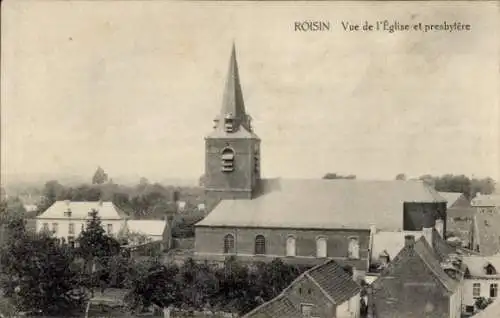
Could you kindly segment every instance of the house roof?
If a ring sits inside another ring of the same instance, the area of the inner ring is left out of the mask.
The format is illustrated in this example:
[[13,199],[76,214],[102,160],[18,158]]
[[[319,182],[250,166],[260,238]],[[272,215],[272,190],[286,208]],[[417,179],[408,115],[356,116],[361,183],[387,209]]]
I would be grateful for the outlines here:
[[128,220],[126,224],[127,228],[130,232],[139,233],[148,235],[159,236],[163,235],[164,232],[167,225],[167,221],[161,220]]
[[415,239],[419,239],[422,235],[422,231],[379,231],[373,235],[373,238],[371,252],[371,259],[374,260],[378,259],[379,255],[385,252],[390,256],[390,260],[394,259],[400,251],[404,248],[405,244],[405,235],[413,235]]
[[447,202],[447,208],[450,208],[459,198],[463,196],[463,193],[449,192],[438,192]]
[[421,181],[392,181],[328,180],[321,179],[313,180],[290,180],[272,179],[261,181],[261,194],[250,200],[222,200],[206,218],[197,224],[197,226],[267,227],[312,228],[341,228],[366,229],[375,223],[379,229],[402,230],[403,222],[403,202],[446,202],[436,191],[427,186]]
[[480,254],[484,256],[488,256],[493,255],[500,252],[500,215],[493,213],[494,214],[486,213],[479,213],[474,216],[474,226],[475,238],[478,240],[474,243],[479,245],[480,249]]
[[85,219],[89,218],[88,213],[93,210],[98,210],[98,216],[102,219],[123,219],[127,217],[125,213],[119,209],[111,202],[92,202],[86,201],[82,202],[68,201],[57,201],[40,215],[36,217],[39,219],[69,218],[63,214],[69,210],[71,210],[71,219]]
[[433,249],[426,239],[422,236],[411,246],[405,246],[395,258],[382,272],[377,280],[373,281],[374,291],[380,291],[380,285],[384,282],[384,277],[390,276],[395,269],[400,268],[399,264],[403,263],[405,267],[405,270],[412,271],[412,262],[407,262],[408,259],[415,256],[421,259],[432,275],[448,293],[453,293],[459,285],[459,282],[450,277],[441,266],[441,261],[440,257]]
[[360,292],[360,287],[344,269],[339,264],[332,260],[330,260],[325,263],[318,265],[305,272],[305,275],[316,283],[326,295],[328,297],[334,300],[335,304],[341,304],[355,295]]
[[447,210],[447,217],[450,218],[456,217],[467,218],[472,218],[475,214],[476,213],[476,209],[471,207],[453,207],[448,209]]
[[287,296],[292,287],[304,279],[307,279],[317,286],[326,297],[328,299],[335,304],[341,304],[361,291],[360,287],[342,267],[338,263],[333,260],[329,260],[324,263],[316,266],[303,273],[292,282],[280,295],[256,308],[243,317],[302,317],[301,313],[294,308],[293,304]]
[[[467,267],[471,276],[484,276],[486,275],[485,271],[485,267],[490,264],[494,267],[498,274],[494,277],[500,277],[500,256],[491,256],[487,257],[483,256],[463,256],[463,262]],[[490,276],[492,275],[487,275]]]
[[495,207],[500,207],[500,194],[494,194],[484,195],[480,194],[474,198],[471,202],[471,205],[474,206],[492,207],[497,206]]

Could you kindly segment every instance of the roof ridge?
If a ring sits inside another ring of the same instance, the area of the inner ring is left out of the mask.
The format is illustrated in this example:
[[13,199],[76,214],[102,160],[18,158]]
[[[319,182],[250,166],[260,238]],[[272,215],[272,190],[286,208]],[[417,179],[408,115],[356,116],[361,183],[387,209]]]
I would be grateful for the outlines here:
[[[440,282],[445,289],[449,290],[449,287],[448,287],[434,267],[430,264],[428,259],[423,255],[419,249],[414,249],[416,253],[419,257],[424,263],[427,267],[433,273],[435,278]],[[435,252],[430,246],[426,239],[422,236],[415,244],[419,244],[417,243],[423,244],[425,249],[429,252],[436,262],[438,263],[439,267],[444,274],[447,275],[445,271],[441,268],[440,263],[435,257],[434,259],[435,253]]]

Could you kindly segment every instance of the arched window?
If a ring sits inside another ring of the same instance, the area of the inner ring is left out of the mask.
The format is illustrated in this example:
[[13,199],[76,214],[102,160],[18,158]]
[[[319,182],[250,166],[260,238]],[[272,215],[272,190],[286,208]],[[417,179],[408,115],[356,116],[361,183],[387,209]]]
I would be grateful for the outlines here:
[[354,237],[350,237],[352,238],[349,238],[348,255],[348,258],[355,259],[359,259],[359,245],[358,238]]
[[221,170],[224,172],[232,172],[234,169],[234,152],[233,150],[229,148],[225,148],[222,152],[222,157]]
[[266,241],[264,236],[262,235],[257,235],[255,239],[255,254],[258,255],[262,255],[266,254]]
[[286,242],[286,256],[296,256],[296,240],[294,236],[288,236]]
[[484,268],[487,275],[496,275],[497,273],[495,268],[492,264],[488,263]]
[[327,257],[327,242],[326,238],[322,237],[318,237],[316,241],[317,253],[317,257],[322,258]]
[[235,248],[233,247],[235,246],[234,241],[234,236],[231,234],[227,234],[224,238],[224,253],[227,254],[234,253]]

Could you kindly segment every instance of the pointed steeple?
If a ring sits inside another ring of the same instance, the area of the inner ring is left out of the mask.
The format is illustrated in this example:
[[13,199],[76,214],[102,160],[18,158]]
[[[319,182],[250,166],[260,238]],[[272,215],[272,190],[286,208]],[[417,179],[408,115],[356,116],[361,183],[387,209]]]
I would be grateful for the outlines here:
[[222,110],[221,115],[226,116],[231,113],[235,119],[242,119],[246,116],[243,97],[240,80],[239,76],[238,67],[236,56],[236,51],[234,41],[233,43],[228,72],[227,74],[224,91],[222,105]]

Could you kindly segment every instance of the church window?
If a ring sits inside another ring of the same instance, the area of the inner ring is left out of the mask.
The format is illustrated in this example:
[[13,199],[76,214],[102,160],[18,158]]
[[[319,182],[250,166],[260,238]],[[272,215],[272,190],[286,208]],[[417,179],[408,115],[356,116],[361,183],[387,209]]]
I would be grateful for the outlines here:
[[286,256],[296,256],[296,241],[295,237],[290,235],[290,236],[287,237],[286,244]]
[[359,243],[358,238],[354,237],[350,237],[352,238],[349,238],[348,255],[348,258],[355,259],[359,259]]
[[318,258],[322,258],[327,257],[327,241],[325,237],[319,237],[318,239],[317,237],[316,243],[317,253],[316,253]]
[[490,297],[493,298],[497,297],[498,291],[498,284],[494,283],[490,284]]
[[234,236],[231,234],[227,234],[224,238],[224,252],[225,254],[229,254],[234,253],[234,245],[235,247],[234,240]]
[[234,170],[234,152],[233,150],[229,148],[225,148],[222,152],[222,165],[221,170],[224,172],[230,172]]
[[266,241],[264,236],[262,235],[257,235],[255,239],[255,254],[258,255],[262,255],[266,254]]

